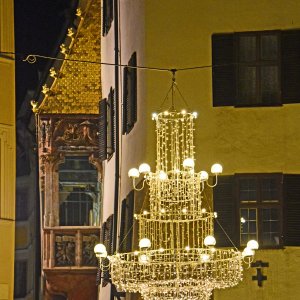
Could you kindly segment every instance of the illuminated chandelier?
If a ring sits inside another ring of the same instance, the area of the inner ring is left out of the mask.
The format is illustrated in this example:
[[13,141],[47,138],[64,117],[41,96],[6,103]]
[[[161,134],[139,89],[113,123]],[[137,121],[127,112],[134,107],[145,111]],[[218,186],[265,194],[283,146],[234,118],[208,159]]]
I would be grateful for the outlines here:
[[[157,142],[157,149],[156,172],[151,172],[149,164],[142,163],[138,169],[132,168],[127,174],[133,179],[133,185],[136,190],[142,189],[145,183],[149,185],[149,193],[150,209],[135,216],[139,223],[139,251],[127,253],[117,253],[109,257],[109,264],[102,263],[107,256],[105,246],[101,244],[96,245],[95,252],[100,261],[102,270],[110,270],[112,283],[119,289],[126,292],[139,292],[144,299],[156,300],[161,299],[176,299],[205,300],[209,299],[214,289],[228,288],[237,285],[242,279],[242,261],[249,264],[253,261],[254,250],[258,249],[258,243],[253,240],[248,242],[247,246],[242,253],[235,248],[227,249],[219,249],[215,247],[213,220],[217,217],[216,213],[203,207],[203,193],[206,186],[213,187],[217,185],[218,174],[222,173],[222,167],[219,163],[212,166],[211,171],[215,177],[214,185],[209,184],[209,174],[205,171],[195,172],[195,165],[193,139],[194,133],[194,120],[198,114],[172,110],[152,115],[156,123]],[[144,176],[142,188],[138,189],[135,182],[140,176]],[[172,93],[174,89],[175,82],[173,79]]]

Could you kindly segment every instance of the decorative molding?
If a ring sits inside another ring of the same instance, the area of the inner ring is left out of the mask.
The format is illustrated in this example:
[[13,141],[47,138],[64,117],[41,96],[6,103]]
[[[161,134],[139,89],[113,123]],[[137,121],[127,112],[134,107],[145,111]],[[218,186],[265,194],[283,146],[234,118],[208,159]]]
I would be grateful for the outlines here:
[[16,178],[15,169],[15,160],[16,162],[15,153],[15,127],[6,125],[0,124],[0,185],[0,214],[1,218],[10,219],[15,220],[15,182]]

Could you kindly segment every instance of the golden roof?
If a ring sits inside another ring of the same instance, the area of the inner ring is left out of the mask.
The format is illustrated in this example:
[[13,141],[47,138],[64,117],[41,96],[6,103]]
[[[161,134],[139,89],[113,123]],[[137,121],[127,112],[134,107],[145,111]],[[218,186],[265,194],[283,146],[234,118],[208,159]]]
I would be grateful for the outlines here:
[[101,73],[100,56],[101,50],[100,46],[101,30],[101,0],[88,1],[88,5],[83,9],[78,8],[76,14],[80,19],[77,31],[69,28],[66,40],[71,41],[69,46],[61,45],[61,51],[67,59],[71,60],[90,61],[99,63],[92,63],[64,60],[59,70],[50,69],[50,75],[54,80],[49,88],[44,84],[42,91],[45,95],[40,105],[37,109],[37,113],[48,114],[98,114],[98,103],[101,98]]

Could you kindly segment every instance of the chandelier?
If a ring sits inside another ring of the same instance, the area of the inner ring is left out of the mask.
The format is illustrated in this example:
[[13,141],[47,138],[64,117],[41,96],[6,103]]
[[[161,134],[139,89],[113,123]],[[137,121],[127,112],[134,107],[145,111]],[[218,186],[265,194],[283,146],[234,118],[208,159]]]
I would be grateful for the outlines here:
[[[149,187],[149,211],[144,211],[134,217],[139,223],[139,250],[128,253],[117,253],[108,257],[104,244],[95,245],[95,252],[99,260],[102,271],[109,270],[112,282],[119,289],[126,292],[139,292],[143,299],[151,300],[166,299],[172,299],[208,300],[214,289],[220,289],[235,286],[242,280],[243,262],[250,264],[253,260],[254,250],[258,249],[258,243],[253,240],[248,242],[247,246],[242,253],[236,248],[216,248],[216,240],[214,236],[214,219],[218,215],[209,208],[203,206],[204,190],[216,186],[218,177],[222,170],[222,166],[216,163],[210,168],[213,175],[213,184],[209,183],[211,179],[206,171],[195,172],[194,146],[193,142],[194,130],[194,120],[198,114],[185,111],[179,112],[173,109],[153,115],[152,119],[156,122],[156,135],[157,155],[155,172],[151,172],[150,166],[144,162],[139,168],[130,169],[128,175],[133,179],[133,187],[137,190],[141,190],[146,183]],[[137,180],[142,176],[142,188],[137,188]]]

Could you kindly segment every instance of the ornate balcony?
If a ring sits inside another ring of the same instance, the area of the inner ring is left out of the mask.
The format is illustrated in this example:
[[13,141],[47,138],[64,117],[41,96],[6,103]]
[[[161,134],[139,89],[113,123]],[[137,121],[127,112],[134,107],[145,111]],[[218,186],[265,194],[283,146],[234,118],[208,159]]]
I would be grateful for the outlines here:
[[81,226],[76,227],[74,226],[66,226],[60,227],[44,228],[43,245],[43,271],[52,270],[63,271],[67,269],[76,271],[80,270],[86,272],[95,272],[97,269],[97,260],[93,251],[95,244],[99,243],[100,228]]

